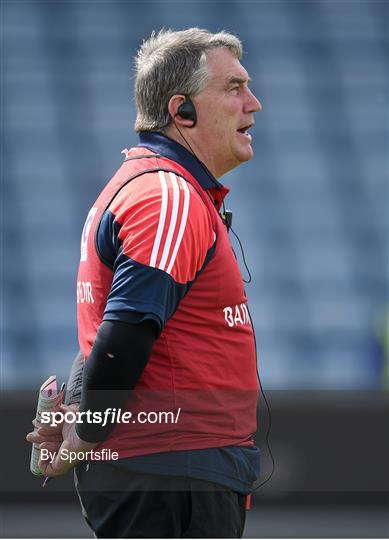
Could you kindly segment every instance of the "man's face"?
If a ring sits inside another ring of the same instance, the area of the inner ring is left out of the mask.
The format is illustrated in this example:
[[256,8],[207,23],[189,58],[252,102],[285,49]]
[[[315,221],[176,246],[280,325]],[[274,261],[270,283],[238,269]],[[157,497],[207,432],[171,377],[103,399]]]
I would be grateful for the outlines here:
[[247,72],[227,48],[215,48],[207,53],[207,63],[210,79],[206,88],[192,100],[196,108],[198,120],[195,128],[196,132],[196,145],[201,151],[202,158],[216,177],[221,176],[241,163],[251,159],[254,154],[251,145],[252,137],[247,131],[254,122],[253,113],[261,110],[261,104],[248,88],[249,77]]

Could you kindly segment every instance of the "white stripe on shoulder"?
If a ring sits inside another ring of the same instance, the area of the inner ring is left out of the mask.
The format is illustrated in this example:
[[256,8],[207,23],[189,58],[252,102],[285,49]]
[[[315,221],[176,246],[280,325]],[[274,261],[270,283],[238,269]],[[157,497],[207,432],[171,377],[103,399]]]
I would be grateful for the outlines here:
[[167,211],[168,197],[168,189],[167,182],[164,171],[159,171],[159,177],[161,185],[162,191],[162,197],[160,213],[158,226],[156,235],[151,255],[149,266],[154,267],[156,266],[156,261],[161,241],[162,235],[164,229]]
[[172,210],[168,232],[166,238],[164,247],[161,259],[159,265],[159,269],[165,270],[165,268],[171,246],[172,241],[177,222],[178,210],[179,206],[180,192],[178,184],[177,179],[174,173],[169,172],[169,174],[173,189],[173,201]]
[[186,182],[183,178],[179,177],[180,182],[184,192],[184,204],[179,231],[177,237],[169,265],[166,271],[170,274],[172,268],[176,259],[177,255],[184,233],[186,227],[189,209],[190,197],[190,192]]

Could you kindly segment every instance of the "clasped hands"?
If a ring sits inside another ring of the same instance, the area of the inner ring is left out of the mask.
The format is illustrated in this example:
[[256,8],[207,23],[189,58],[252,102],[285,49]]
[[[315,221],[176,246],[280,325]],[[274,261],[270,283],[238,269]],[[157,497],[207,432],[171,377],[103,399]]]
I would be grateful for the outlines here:
[[[38,465],[44,476],[53,477],[63,475],[79,463],[79,461],[64,459],[63,456],[73,452],[80,453],[89,451],[94,449],[99,443],[92,443],[84,441],[77,435],[75,427],[75,422],[67,422],[64,418],[63,422],[55,426],[46,425],[39,423],[35,418],[32,422],[34,427],[33,431],[27,434],[26,439],[30,443],[38,445],[40,450],[46,449],[48,452],[41,453]],[[68,405],[61,404],[57,409],[64,413],[71,411],[76,412],[78,409],[78,405]],[[66,449],[69,452],[62,452]]]

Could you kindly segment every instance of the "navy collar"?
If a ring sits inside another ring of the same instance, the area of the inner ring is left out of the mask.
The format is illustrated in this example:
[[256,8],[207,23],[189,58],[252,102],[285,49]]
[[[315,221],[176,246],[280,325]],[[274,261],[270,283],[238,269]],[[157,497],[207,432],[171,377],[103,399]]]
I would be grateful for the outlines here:
[[199,160],[183,146],[160,132],[152,131],[145,131],[139,133],[140,142],[139,147],[145,147],[152,151],[176,162],[189,171],[191,175],[195,178],[204,190],[215,188],[219,189],[223,187],[209,171],[203,163],[203,167]]

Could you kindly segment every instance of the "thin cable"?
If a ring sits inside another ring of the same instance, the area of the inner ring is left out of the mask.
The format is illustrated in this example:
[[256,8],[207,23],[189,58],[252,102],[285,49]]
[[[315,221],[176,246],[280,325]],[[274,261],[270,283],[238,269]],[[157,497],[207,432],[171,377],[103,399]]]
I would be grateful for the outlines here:
[[186,138],[183,134],[178,126],[175,121],[175,117],[173,117],[173,121],[175,126],[182,138],[188,146],[190,150],[193,155],[197,160],[209,178],[213,183],[218,191],[218,192],[220,196],[223,210],[223,211],[224,216],[226,212],[224,200],[223,196],[222,196],[220,187],[218,183],[213,177],[212,175],[203,162],[199,159]]
[[243,248],[242,244],[238,236],[235,232],[231,226],[230,228],[231,232],[232,232],[238,241],[241,251],[244,264],[245,267],[248,274],[249,278],[250,279],[246,280],[242,277],[243,280],[245,284],[251,283],[252,279],[252,277],[250,271],[246,262]]
[[[266,397],[266,395],[261,382],[258,369],[257,346],[255,330],[248,305],[247,306],[251,325],[253,332],[256,360],[256,368],[257,376],[260,388],[262,394],[267,408],[269,420],[265,439],[266,445],[268,449],[272,464],[272,469],[269,476],[254,489],[253,489],[251,493],[256,491],[271,479],[275,471],[275,461],[270,444],[270,434],[272,425],[272,421],[270,407]],[[186,143],[192,153],[204,170],[207,175],[214,184],[221,196],[223,210],[224,216],[226,213],[225,206],[220,187],[207,168],[198,157],[176,123],[173,116],[173,121],[175,126],[182,138]],[[246,262],[242,244],[238,236],[232,228],[231,226],[230,229],[238,241],[242,254],[244,264],[249,276],[248,280],[241,279],[246,283],[250,283],[252,279],[248,266]]]
[[265,439],[266,445],[268,449],[272,464],[272,468],[270,473],[268,477],[256,487],[252,490],[251,494],[256,491],[271,479],[275,471],[276,466],[275,463],[275,459],[271,449],[270,442],[270,435],[272,424],[272,420],[270,407],[266,397],[266,395],[262,385],[259,373],[258,366],[257,345],[255,329],[253,323],[250,310],[247,304],[247,308],[253,333],[255,349],[256,363],[256,368],[257,376],[261,392],[263,396],[267,409],[269,421]]
[[270,408],[258,373],[258,364],[257,367],[257,371],[260,388],[262,394],[267,408],[269,421],[265,439],[266,445],[268,449],[272,464],[272,468],[270,473],[268,477],[255,488],[252,492],[256,491],[271,479],[275,471],[275,459],[271,449],[270,442],[270,435],[272,424],[272,420]]

